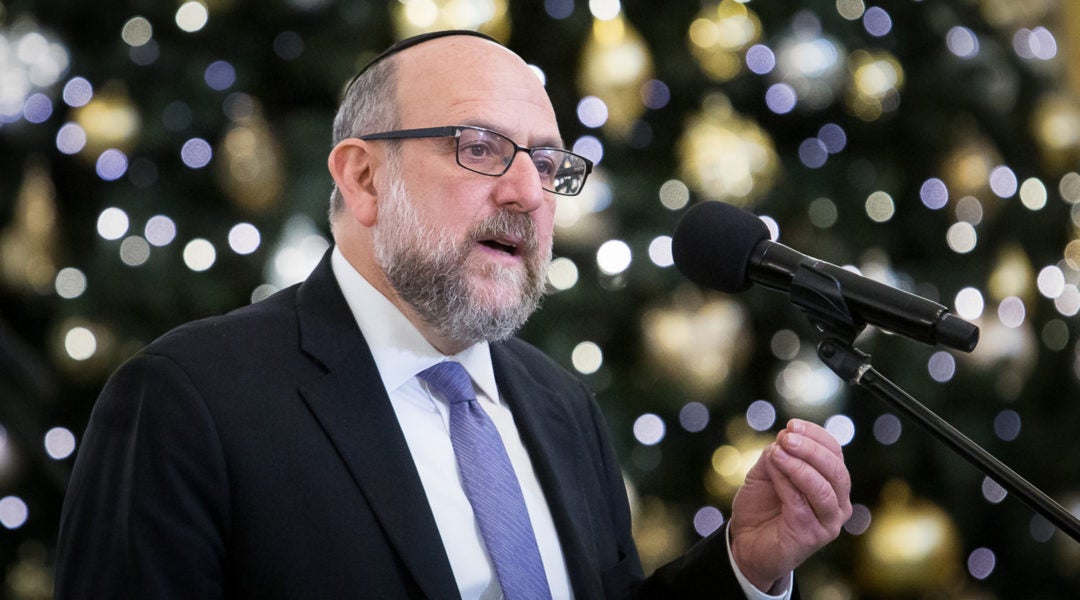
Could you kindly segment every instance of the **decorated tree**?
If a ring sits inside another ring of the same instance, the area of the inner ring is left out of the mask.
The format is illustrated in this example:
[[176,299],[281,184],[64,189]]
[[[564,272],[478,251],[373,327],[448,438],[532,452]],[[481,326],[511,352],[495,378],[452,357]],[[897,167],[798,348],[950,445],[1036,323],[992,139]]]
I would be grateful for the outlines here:
[[0,554],[10,598],[49,598],[52,554],[66,481],[96,394],[111,371],[146,343],[180,323],[254,302],[303,278],[331,243],[325,217],[331,182],[325,168],[332,117],[345,82],[374,54],[400,37],[439,27],[474,28],[493,34],[537,67],[553,99],[567,144],[598,163],[583,195],[559,200],[549,298],[521,335],[582,376],[597,393],[622,458],[634,508],[635,532],[647,568],[654,568],[723,523],[739,483],[773,431],[790,416],[823,422],[845,446],[857,511],[841,537],[799,571],[805,598],[1062,598],[1080,588],[1080,546],[889,406],[843,383],[816,358],[814,330],[781,294],[755,288],[738,297],[700,289],[672,267],[670,234],[688,205],[723,201],[758,213],[781,243],[946,305],[981,328],[981,344],[970,354],[922,344],[871,328],[855,341],[883,373],[1073,512],[1080,512],[1080,458],[1073,430],[1080,421],[1080,349],[1076,316],[1080,305],[1080,6],[1065,0],[832,0],[717,2],[434,0],[327,0],[80,3],[10,0],[0,4],[0,520]]

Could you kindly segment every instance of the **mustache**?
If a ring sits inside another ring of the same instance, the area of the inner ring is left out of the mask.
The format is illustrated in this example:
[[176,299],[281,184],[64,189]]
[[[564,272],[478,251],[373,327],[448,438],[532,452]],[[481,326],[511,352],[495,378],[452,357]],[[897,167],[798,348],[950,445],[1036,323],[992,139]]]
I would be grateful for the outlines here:
[[539,243],[535,223],[528,214],[504,208],[493,214],[471,228],[468,233],[468,242],[473,243],[498,237],[508,237],[519,240],[519,251],[526,256],[535,254],[538,250]]

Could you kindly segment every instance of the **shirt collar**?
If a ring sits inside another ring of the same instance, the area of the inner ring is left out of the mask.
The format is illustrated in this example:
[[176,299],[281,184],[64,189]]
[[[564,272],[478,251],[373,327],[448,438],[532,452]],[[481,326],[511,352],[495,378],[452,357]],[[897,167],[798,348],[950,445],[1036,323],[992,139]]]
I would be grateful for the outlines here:
[[489,398],[498,401],[499,397],[490,355],[490,346],[486,341],[477,343],[454,355],[448,356],[438,351],[404,315],[401,311],[358,272],[335,245],[331,258],[332,271],[351,311],[371,351],[385,388],[390,394],[413,378],[420,372],[443,360],[453,360],[462,364],[480,391]]

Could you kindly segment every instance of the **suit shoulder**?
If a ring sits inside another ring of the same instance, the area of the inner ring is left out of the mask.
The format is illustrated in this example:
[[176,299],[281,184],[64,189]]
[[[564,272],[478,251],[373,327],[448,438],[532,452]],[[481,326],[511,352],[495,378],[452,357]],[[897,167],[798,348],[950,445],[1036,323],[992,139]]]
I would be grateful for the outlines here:
[[183,363],[185,358],[221,356],[234,356],[256,350],[263,352],[266,344],[272,344],[274,340],[295,340],[297,336],[297,320],[295,306],[296,286],[281,291],[266,299],[234,310],[228,313],[188,322],[169,331],[143,349],[141,353],[165,355]]

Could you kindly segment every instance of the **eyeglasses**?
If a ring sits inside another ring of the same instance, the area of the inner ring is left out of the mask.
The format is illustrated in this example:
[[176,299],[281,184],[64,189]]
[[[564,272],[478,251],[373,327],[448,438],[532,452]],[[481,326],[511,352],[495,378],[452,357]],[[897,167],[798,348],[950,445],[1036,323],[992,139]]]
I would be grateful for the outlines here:
[[520,146],[506,136],[484,128],[469,126],[446,126],[440,127],[398,130],[358,136],[362,140],[379,140],[448,137],[456,139],[456,158],[458,165],[470,171],[487,176],[500,176],[506,173],[519,152],[527,153],[538,171],[543,189],[557,194],[571,196],[579,194],[586,179],[591,172],[593,164],[589,159],[569,151],[551,147],[528,148]]

